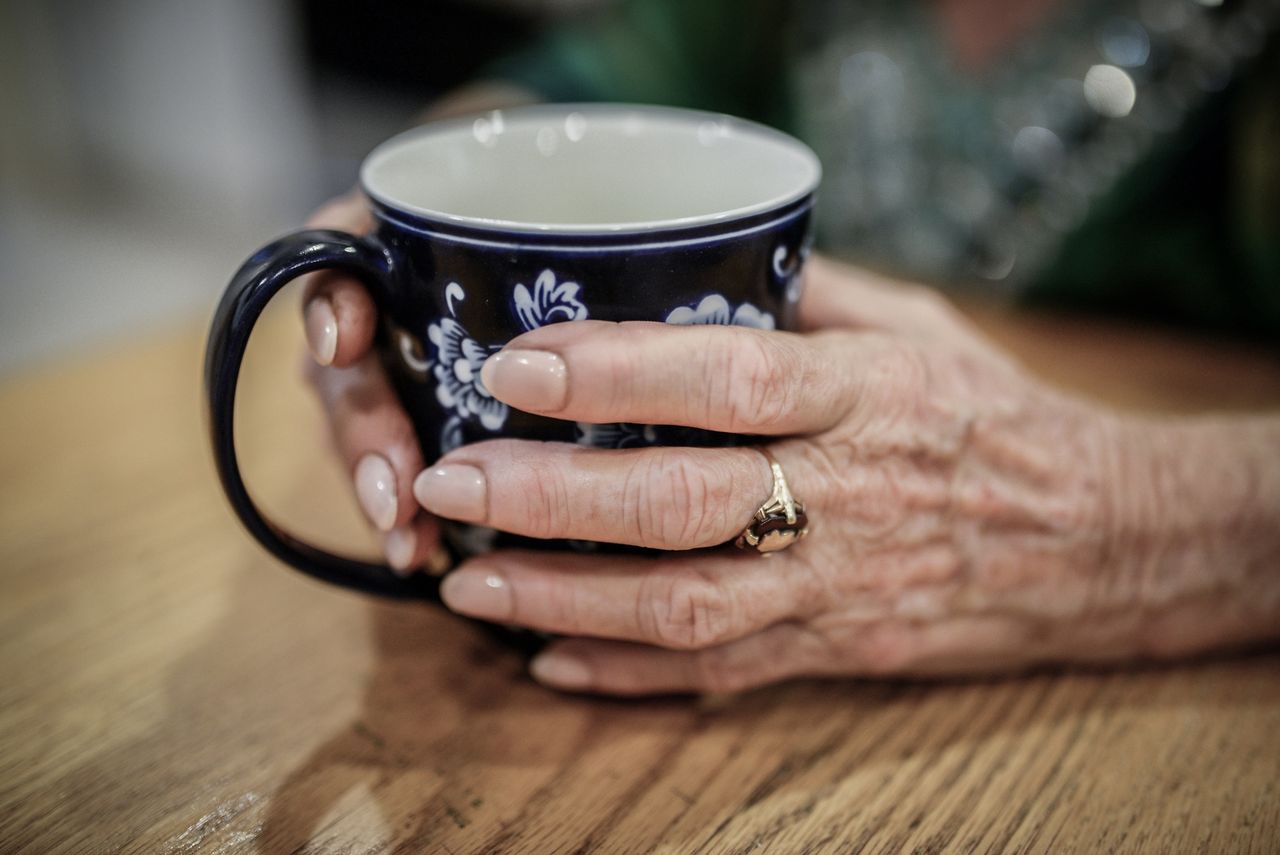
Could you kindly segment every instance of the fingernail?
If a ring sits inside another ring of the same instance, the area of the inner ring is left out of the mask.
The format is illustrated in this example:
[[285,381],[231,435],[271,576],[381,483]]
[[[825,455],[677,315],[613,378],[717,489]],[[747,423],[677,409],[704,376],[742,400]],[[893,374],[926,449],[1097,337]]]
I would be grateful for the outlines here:
[[384,552],[391,567],[406,576],[412,568],[412,562],[415,555],[417,544],[417,535],[412,525],[396,526],[384,536]]
[[309,349],[316,362],[324,367],[332,363],[336,352],[338,331],[336,317],[330,300],[325,297],[315,297],[308,304],[305,310],[305,331]]
[[484,473],[474,466],[455,464],[434,467],[423,471],[414,482],[414,495],[424,508],[433,513],[446,518],[470,522],[483,522],[486,516],[486,483]]
[[553,651],[540,654],[533,659],[530,665],[531,674],[540,682],[564,689],[576,690],[588,688],[591,684],[591,671],[584,661],[576,657],[559,652]]
[[366,455],[358,462],[355,473],[356,492],[360,505],[371,522],[381,531],[389,532],[395,524],[398,508],[395,475],[388,461],[379,454],[371,453]]
[[535,412],[554,412],[564,408],[567,396],[567,371],[563,359],[556,354],[543,351],[514,349],[501,351],[487,359],[481,370],[481,382],[494,397],[518,409]]
[[498,574],[475,569],[458,571],[446,576],[441,585],[441,597],[452,610],[471,616],[499,620],[505,619],[511,614],[512,600],[508,583]]

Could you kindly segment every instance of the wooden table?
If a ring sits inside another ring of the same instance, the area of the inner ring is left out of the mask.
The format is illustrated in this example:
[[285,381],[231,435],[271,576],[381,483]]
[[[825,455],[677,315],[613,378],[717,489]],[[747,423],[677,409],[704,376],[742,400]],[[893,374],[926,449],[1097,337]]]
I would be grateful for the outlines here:
[[[0,769],[0,851],[250,852],[727,851],[977,850],[1227,852],[1280,849],[1280,655],[1273,653],[1160,668],[1060,673],[957,683],[797,682],[732,698],[613,701],[556,695],[526,680],[520,658],[459,619],[418,606],[382,604],[320,586],[278,566],[241,532],[218,492],[204,444],[198,383],[203,330],[194,326],[129,346],[75,357],[0,385]],[[1125,405],[1176,411],[1274,406],[1280,401],[1280,363],[1261,353],[1118,328],[984,311],[980,322],[1050,378]],[[253,489],[282,520],[326,544],[370,548],[371,541],[322,440],[317,413],[298,383],[297,323],[291,306],[272,310],[254,342],[242,393],[242,448]]]

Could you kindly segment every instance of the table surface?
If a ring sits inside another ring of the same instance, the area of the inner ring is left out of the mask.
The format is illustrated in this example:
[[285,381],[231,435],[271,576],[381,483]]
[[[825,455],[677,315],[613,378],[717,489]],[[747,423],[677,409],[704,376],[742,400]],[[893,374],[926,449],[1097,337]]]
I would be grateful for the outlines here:
[[[1280,654],[1270,653],[1162,667],[1107,671],[1055,671],[1014,678],[942,683],[872,681],[796,682],[732,697],[617,701],[556,695],[528,681],[520,658],[460,619],[421,606],[380,603],[322,586],[277,565],[240,530],[218,491],[205,445],[198,384],[203,331],[193,326],[124,346],[77,355],[0,383],[0,851],[250,852],[731,851],[975,850],[1104,851],[1276,851],[1280,844]],[[1280,364],[1272,354],[1122,327],[983,310],[978,322],[1050,380],[1126,407],[1175,412],[1273,407],[1280,403]],[[298,382],[298,325],[292,307],[273,308],[254,339],[240,397],[240,443],[251,488],[280,520],[325,544],[372,551],[372,544],[325,443],[317,412]]]

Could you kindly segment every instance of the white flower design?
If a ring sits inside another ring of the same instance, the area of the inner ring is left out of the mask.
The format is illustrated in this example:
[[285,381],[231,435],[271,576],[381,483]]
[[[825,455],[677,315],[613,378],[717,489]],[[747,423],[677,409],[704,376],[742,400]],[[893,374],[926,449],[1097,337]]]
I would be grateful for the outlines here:
[[654,426],[627,423],[595,424],[577,422],[575,436],[577,444],[598,448],[617,449],[652,446],[658,441]]
[[456,415],[450,417],[441,429],[440,444],[440,454],[444,455],[464,445],[463,424],[462,419]]
[[724,296],[719,294],[712,294],[702,299],[695,307],[681,306],[671,310],[665,320],[667,324],[688,325],[730,325],[750,327],[767,330],[775,330],[776,323],[772,314],[762,311],[751,303],[742,303],[733,310]]
[[508,407],[492,397],[481,381],[480,370],[488,356],[500,348],[482,345],[470,337],[456,318],[455,301],[464,299],[462,288],[455,282],[446,287],[446,301],[451,317],[442,318],[428,327],[428,338],[433,346],[432,372],[437,381],[436,395],[441,405],[463,419],[477,419],[488,431],[500,430],[508,417]]
[[553,270],[547,269],[542,272],[535,281],[532,294],[524,284],[516,284],[513,295],[517,316],[527,331],[558,322],[587,319],[588,313],[586,306],[577,299],[579,284],[572,282],[557,282]]
[[786,280],[795,274],[796,267],[794,261],[790,268],[784,264],[790,254],[789,248],[785,244],[781,244],[776,247],[772,260],[772,265],[774,273],[780,280]]
[[[751,303],[743,303],[732,309],[724,296],[719,293],[705,296],[695,307],[681,306],[671,309],[665,320],[667,324],[688,325],[732,325],[771,330],[776,326],[773,315],[762,311]],[[576,443],[587,446],[616,449],[651,446],[659,443],[655,426],[625,423],[605,424],[593,424],[578,422],[576,428]]]
[[805,236],[794,255],[785,244],[779,244],[775,250],[772,261],[774,275],[785,285],[785,298],[788,303],[797,303],[801,297],[804,281],[801,272],[811,253],[812,245],[812,236]]
[[[508,418],[509,408],[490,394],[481,380],[480,371],[487,358],[501,349],[501,345],[486,345],[472,338],[457,318],[457,304],[465,299],[465,292],[458,282],[450,282],[444,291],[448,315],[429,325],[427,336],[432,349],[426,362],[418,358],[413,340],[407,336],[400,338],[401,357],[410,369],[423,374],[428,371],[436,381],[436,396],[441,405],[451,414],[442,429],[440,438],[441,452],[446,453],[464,443],[463,424],[469,421],[478,421],[485,429],[495,432],[501,430]],[[547,269],[538,276],[531,291],[524,284],[517,284],[513,291],[514,310],[519,322],[527,330],[563,321],[584,319],[589,315],[586,306],[578,299],[579,285],[573,282],[557,282],[553,270]]]

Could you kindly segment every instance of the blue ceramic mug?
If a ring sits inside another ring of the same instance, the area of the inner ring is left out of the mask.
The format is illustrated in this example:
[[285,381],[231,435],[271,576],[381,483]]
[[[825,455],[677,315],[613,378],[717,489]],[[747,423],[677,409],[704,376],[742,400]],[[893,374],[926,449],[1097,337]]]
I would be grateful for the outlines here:
[[[220,479],[234,510],[252,535],[280,560],[324,581],[391,597],[437,599],[438,579],[422,574],[403,576],[382,565],[333,555],[297,540],[265,518],[248,495],[237,465],[232,429],[236,380],[252,326],[271,297],[300,274],[328,268],[352,274],[367,286],[381,314],[376,349],[417,431],[426,461],[466,443],[510,437],[614,447],[743,444],[752,438],[676,427],[626,424],[594,425],[562,421],[515,411],[489,395],[479,379],[483,361],[518,334],[544,325],[590,318],[609,321],[649,320],[678,324],[735,324],[768,329],[792,328],[809,240],[809,219],[821,168],[812,150],[780,132],[730,117],[678,109],[616,105],[553,105],[521,108],[424,126],[391,139],[369,154],[360,181],[375,214],[376,229],[363,238],[330,230],[297,231],[260,249],[236,272],[217,309],[206,350],[205,377],[211,438]],[[463,555],[509,545],[589,549],[596,545],[529,540],[475,526],[448,524],[445,535],[456,552]]]

